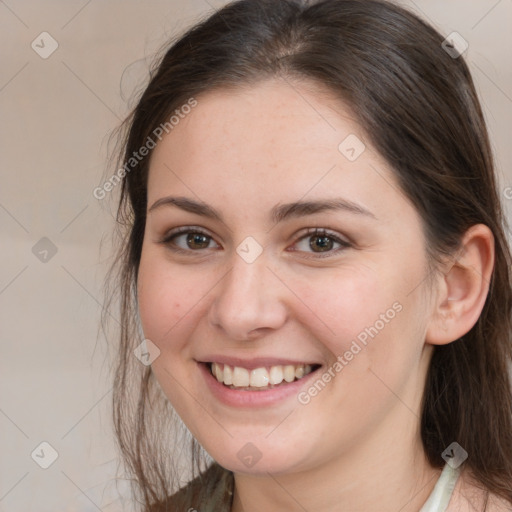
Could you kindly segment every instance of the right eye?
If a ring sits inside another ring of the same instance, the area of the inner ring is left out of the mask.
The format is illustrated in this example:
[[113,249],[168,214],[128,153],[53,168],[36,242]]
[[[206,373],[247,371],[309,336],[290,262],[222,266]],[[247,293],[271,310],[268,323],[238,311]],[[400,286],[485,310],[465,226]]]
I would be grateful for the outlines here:
[[181,227],[183,228],[178,228],[166,234],[166,235],[160,242],[168,247],[173,251],[181,253],[201,252],[201,249],[208,249],[211,242],[213,242],[213,238],[205,232],[197,228],[187,227]]

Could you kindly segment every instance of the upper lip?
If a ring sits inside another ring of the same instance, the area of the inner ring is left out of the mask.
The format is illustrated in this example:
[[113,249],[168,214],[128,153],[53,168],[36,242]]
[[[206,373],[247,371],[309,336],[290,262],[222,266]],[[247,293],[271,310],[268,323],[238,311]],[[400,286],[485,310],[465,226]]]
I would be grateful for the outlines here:
[[293,360],[285,358],[267,357],[261,357],[246,359],[221,355],[213,355],[202,358],[197,362],[204,363],[214,363],[240,367],[250,370],[258,368],[282,365],[293,365],[308,364],[312,366],[319,365],[319,363],[306,360]]

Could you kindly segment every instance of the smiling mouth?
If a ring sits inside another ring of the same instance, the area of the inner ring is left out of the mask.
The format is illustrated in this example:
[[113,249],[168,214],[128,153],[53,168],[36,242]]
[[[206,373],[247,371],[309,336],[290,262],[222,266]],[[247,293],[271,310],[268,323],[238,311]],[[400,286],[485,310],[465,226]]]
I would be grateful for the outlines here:
[[312,365],[308,364],[286,365],[279,365],[267,367],[256,368],[251,370],[241,367],[235,366],[231,366],[214,362],[207,365],[213,377],[220,383],[231,389],[245,391],[259,391],[271,389],[285,385],[301,379],[320,368],[319,364]]

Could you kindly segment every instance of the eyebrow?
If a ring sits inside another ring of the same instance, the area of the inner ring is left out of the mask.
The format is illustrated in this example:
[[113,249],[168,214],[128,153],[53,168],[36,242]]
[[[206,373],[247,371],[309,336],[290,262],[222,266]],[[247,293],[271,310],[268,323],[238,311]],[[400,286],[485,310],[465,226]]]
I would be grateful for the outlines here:
[[[275,224],[291,218],[296,218],[313,214],[325,211],[344,211],[350,213],[366,216],[377,220],[377,217],[370,211],[358,204],[343,198],[333,198],[324,200],[300,201],[278,205],[272,208],[270,217]],[[175,206],[185,211],[225,223],[222,214],[212,207],[203,202],[184,197],[177,197],[169,196],[163,197],[155,201],[148,211],[151,212],[164,206]]]

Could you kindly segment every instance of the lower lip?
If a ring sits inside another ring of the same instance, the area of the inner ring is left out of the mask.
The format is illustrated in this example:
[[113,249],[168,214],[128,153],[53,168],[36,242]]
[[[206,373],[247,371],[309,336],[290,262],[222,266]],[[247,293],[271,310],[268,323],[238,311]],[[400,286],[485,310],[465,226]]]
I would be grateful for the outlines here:
[[302,378],[294,381],[290,383],[282,384],[274,388],[266,389],[258,391],[245,391],[232,389],[217,381],[210,371],[209,364],[202,363],[198,363],[199,368],[205,379],[206,383],[214,396],[223,403],[230,406],[239,407],[260,407],[272,405],[282,401],[292,396],[296,397],[301,390],[310,380],[316,376],[321,367]]

